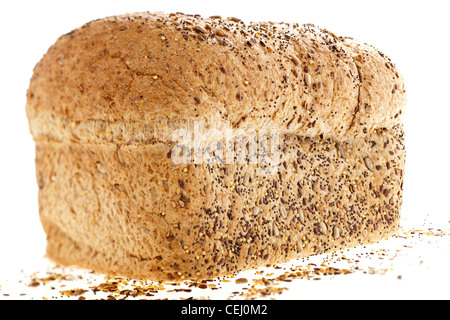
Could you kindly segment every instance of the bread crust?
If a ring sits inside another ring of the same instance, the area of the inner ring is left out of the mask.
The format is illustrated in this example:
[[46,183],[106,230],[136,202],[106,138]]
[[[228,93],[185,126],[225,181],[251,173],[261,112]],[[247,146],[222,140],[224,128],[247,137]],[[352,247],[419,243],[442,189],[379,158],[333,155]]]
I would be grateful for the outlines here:
[[[61,37],[36,66],[29,88],[26,109],[31,131],[36,143],[36,172],[39,189],[40,218],[48,239],[47,256],[63,265],[75,265],[114,275],[154,280],[202,279],[226,275],[246,269],[378,241],[393,235],[399,227],[402,198],[405,153],[402,120],[406,99],[403,79],[388,57],[372,47],[310,25],[263,23],[245,24],[237,19],[219,19],[180,14],[139,13],[96,20]],[[205,128],[252,130],[275,129],[281,134],[279,167],[273,175],[264,175],[260,164],[223,163],[219,164],[175,163],[170,155],[175,144],[172,133],[197,121]]]
[[400,123],[406,99],[403,78],[387,56],[368,45],[360,44],[349,38],[338,37],[330,32],[311,25],[260,23],[245,24],[234,20],[205,18],[184,14],[140,13],[111,17],[91,22],[61,37],[49,50],[36,67],[28,90],[27,115],[32,120],[42,114],[54,115],[75,121],[98,120],[124,120],[151,123],[165,117],[171,120],[206,120],[210,123],[230,123],[233,128],[250,129],[261,129],[270,121],[285,133],[307,136],[323,135],[335,139],[345,139],[370,132],[377,128],[390,128]]

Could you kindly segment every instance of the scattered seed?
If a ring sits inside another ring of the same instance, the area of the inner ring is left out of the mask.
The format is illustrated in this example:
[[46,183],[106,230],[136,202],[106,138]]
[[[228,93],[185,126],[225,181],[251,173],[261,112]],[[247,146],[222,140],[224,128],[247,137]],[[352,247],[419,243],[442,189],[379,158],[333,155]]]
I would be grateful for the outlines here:
[[300,60],[295,56],[293,56],[295,55],[291,56],[291,60],[293,61],[295,65],[299,65],[300,64]]
[[238,284],[243,284],[248,282],[249,281],[245,278],[239,278],[235,280],[235,283]]
[[369,157],[365,157],[364,160],[364,162],[368,170],[369,169],[371,171],[373,171],[373,165]]
[[336,239],[340,237],[340,231],[338,227],[336,225],[333,230],[333,237]]
[[326,224],[322,221],[320,222],[319,223],[319,228],[322,233],[325,234],[327,233],[327,228]]
[[207,30],[202,27],[203,26],[197,25],[193,27],[193,30],[199,33],[206,34],[207,32]]
[[279,234],[279,230],[276,224],[274,223],[273,223],[272,227],[273,235],[277,237],[278,237],[280,233]]
[[299,219],[302,224],[305,224],[305,217],[302,209],[298,209],[297,212]]
[[234,22],[240,22],[241,20],[241,19],[234,17],[229,17],[228,20],[230,20]]
[[342,143],[336,143],[336,147],[339,152],[340,156],[342,157],[340,158],[346,159],[347,157],[347,155],[345,151],[344,147]]
[[218,36],[222,37],[226,37],[227,35],[222,29],[218,28],[214,30],[215,34]]
[[311,86],[312,82],[312,79],[310,75],[311,74],[305,73],[305,81],[308,87]]

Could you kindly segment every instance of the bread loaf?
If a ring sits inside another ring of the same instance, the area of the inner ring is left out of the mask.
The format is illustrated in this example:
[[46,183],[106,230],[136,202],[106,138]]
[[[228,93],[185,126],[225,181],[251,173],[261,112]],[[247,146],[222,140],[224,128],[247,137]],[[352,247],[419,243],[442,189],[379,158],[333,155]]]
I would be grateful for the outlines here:
[[[203,279],[226,275],[246,269],[379,241],[393,235],[399,227],[405,153],[402,120],[406,99],[403,78],[387,56],[370,46],[310,25],[279,23],[245,23],[236,18],[202,17],[196,15],[153,13],[136,13],[96,20],[59,38],[36,66],[29,86],[26,109],[31,132],[36,144],[36,173],[39,190],[40,219],[47,234],[47,256],[58,263],[78,266],[113,275],[154,280]],[[269,150],[256,140],[264,131],[273,140]],[[269,163],[252,157],[252,149],[259,156],[265,151],[271,155]]]

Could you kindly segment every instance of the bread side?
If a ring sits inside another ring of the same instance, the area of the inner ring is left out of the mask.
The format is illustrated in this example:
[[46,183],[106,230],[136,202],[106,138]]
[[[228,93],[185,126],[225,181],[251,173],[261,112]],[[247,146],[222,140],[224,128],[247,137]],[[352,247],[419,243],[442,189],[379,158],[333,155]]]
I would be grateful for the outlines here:
[[201,279],[225,275],[245,269],[378,241],[392,235],[398,229],[402,194],[404,158],[403,129],[399,126],[389,130],[375,130],[372,134],[344,143],[318,137],[314,138],[286,135],[282,138],[279,169],[274,175],[261,175],[261,165],[239,165],[175,164],[169,156],[171,148],[164,144],[128,145],[73,143],[43,141],[37,142],[36,161],[41,221],[48,236],[47,254],[53,260],[66,265],[74,264],[100,272],[130,277],[157,280]]

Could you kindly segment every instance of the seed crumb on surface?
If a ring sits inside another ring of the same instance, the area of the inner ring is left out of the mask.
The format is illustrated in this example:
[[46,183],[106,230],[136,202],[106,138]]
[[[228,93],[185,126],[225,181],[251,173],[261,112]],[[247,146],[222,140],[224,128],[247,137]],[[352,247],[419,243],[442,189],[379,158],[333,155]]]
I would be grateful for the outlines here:
[[[157,282],[105,276],[79,269],[56,266],[51,265],[43,271],[31,273],[22,272],[23,277],[15,283],[9,282],[0,284],[0,290],[4,298],[38,299],[117,300],[146,299],[173,299],[188,300],[201,299],[205,300],[214,299],[216,292],[230,299],[280,299],[306,281],[322,281],[326,279],[359,275],[369,277],[388,277],[396,281],[405,281],[405,276],[395,266],[396,261],[407,256],[412,248],[438,240],[450,234],[448,228],[425,228],[400,229],[394,237],[388,240],[392,242],[392,246],[365,246],[358,248],[346,249],[296,260],[289,263],[271,265],[266,267],[235,274],[217,279],[208,279],[200,281],[184,280],[163,283]],[[427,260],[421,257],[416,261],[411,263],[418,267],[427,268]],[[15,294],[7,289],[13,283],[20,293]],[[235,286],[245,284],[245,286]]]

